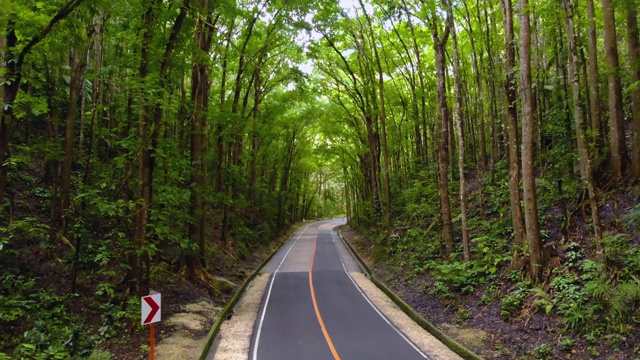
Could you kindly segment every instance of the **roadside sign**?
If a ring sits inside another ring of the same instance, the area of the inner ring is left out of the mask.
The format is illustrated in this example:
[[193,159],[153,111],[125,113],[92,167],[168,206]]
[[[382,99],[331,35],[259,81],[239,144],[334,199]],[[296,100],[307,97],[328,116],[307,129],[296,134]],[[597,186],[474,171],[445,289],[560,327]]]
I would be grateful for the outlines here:
[[155,323],[161,321],[161,293],[156,293],[146,296],[142,297],[141,302],[141,319],[142,325],[146,325]]

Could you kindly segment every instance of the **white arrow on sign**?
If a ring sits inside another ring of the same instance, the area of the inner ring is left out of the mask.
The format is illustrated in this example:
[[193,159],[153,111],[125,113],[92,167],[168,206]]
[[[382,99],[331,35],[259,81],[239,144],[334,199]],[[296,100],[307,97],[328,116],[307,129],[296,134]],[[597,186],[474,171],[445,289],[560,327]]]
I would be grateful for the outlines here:
[[141,298],[141,317],[142,325],[145,325],[155,323],[161,321],[161,293],[156,293],[151,295],[145,296]]

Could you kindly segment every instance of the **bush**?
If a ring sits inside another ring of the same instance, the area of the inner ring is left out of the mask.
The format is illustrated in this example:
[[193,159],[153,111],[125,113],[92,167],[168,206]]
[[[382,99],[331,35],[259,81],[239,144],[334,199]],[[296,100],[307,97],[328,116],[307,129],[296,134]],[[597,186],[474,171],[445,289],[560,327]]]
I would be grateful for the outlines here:
[[539,360],[549,359],[552,354],[553,354],[553,350],[547,345],[543,343],[534,349],[532,350],[531,355],[532,355],[534,359],[541,359]]
[[97,342],[95,336],[91,335],[91,329],[85,325],[84,319],[69,312],[67,305],[72,296],[59,296],[51,289],[40,289],[36,287],[36,279],[6,273],[0,276],[0,324],[4,328],[12,331],[0,331],[0,349],[13,349],[12,357],[18,359],[22,358],[35,359],[56,359],[83,358],[89,355]]

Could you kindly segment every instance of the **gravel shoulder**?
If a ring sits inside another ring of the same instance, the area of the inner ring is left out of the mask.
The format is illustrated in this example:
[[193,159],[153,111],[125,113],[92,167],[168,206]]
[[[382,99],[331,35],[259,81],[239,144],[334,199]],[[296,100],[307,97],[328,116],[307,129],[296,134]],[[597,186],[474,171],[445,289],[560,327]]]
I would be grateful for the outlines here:
[[270,274],[259,274],[249,286],[238,304],[234,309],[233,316],[222,324],[220,331],[220,341],[215,351],[215,355],[207,357],[216,360],[240,360],[248,359],[252,334],[257,317],[263,295],[269,282]]

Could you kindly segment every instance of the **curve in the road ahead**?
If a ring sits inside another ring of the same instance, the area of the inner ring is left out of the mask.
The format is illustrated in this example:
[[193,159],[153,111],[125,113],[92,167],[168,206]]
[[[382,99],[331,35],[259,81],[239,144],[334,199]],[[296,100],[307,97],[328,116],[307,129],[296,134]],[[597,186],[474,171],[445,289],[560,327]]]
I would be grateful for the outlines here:
[[311,224],[302,230],[283,253],[277,266],[266,266],[274,271],[263,303],[254,333],[251,360],[302,360],[352,359],[356,360],[429,359],[374,306],[348,273],[359,270],[342,244],[337,241],[337,234],[333,229],[344,221],[325,221]]

